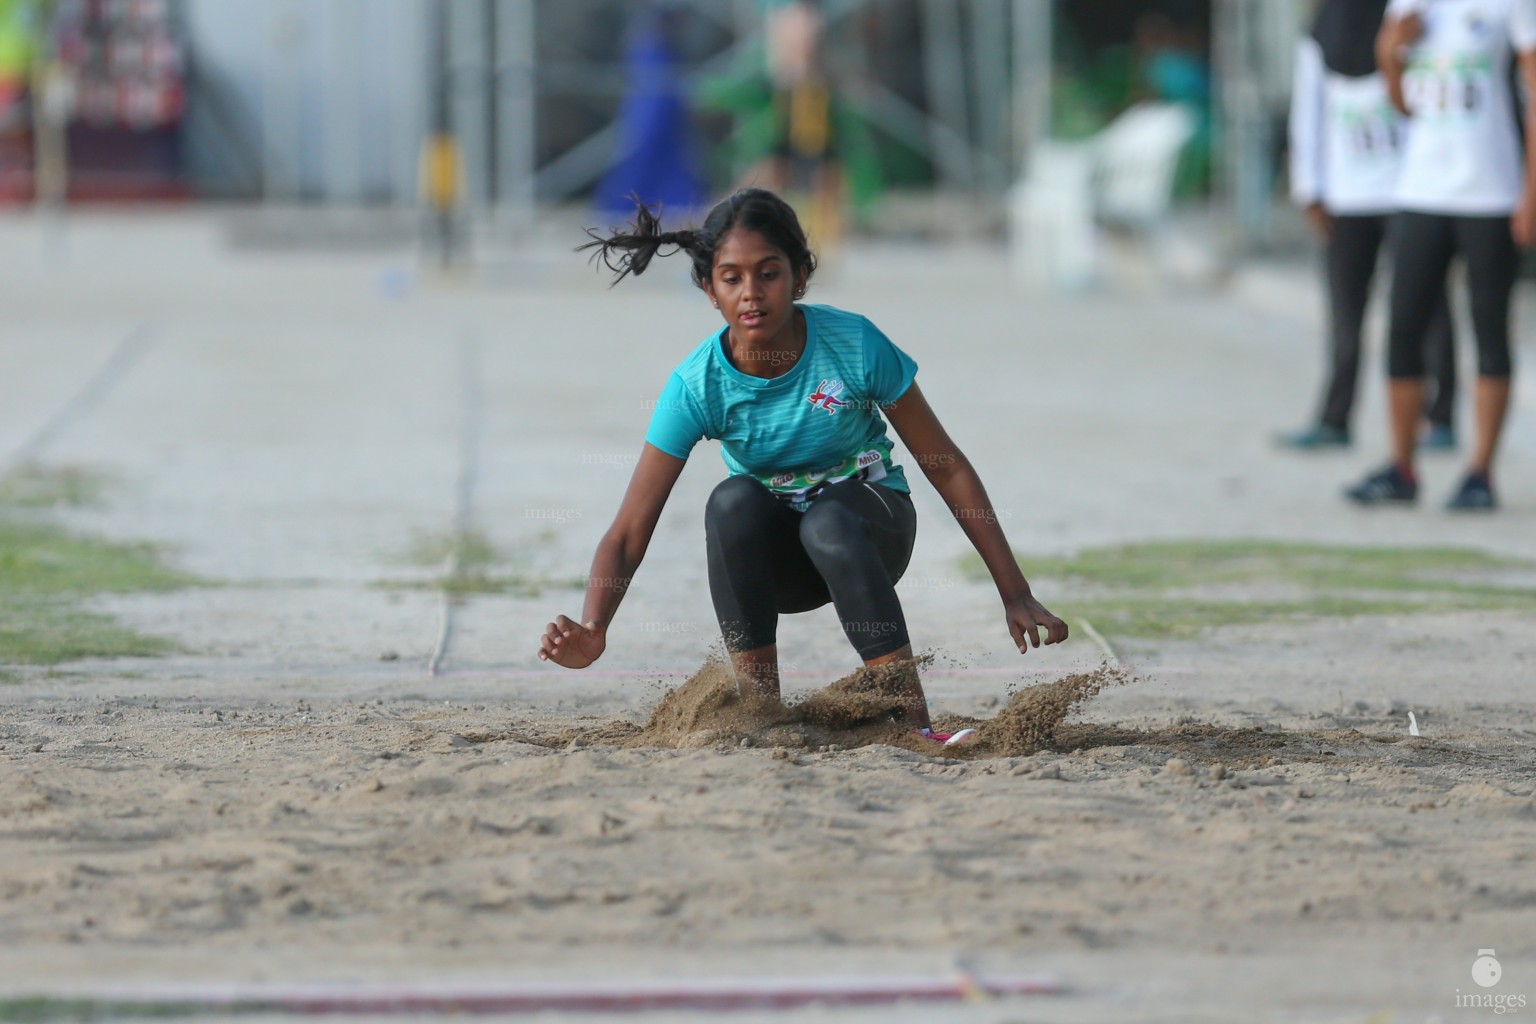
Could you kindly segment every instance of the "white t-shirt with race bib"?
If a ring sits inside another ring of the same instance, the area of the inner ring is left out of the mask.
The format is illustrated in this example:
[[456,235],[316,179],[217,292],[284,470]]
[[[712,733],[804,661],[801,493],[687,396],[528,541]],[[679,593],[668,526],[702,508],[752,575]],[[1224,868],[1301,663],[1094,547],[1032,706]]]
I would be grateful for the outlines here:
[[1403,118],[1390,104],[1384,79],[1380,74],[1352,77],[1327,69],[1319,42],[1310,36],[1302,38],[1296,54],[1294,85],[1289,123],[1291,193],[1300,207],[1320,203],[1332,214],[1364,216],[1384,214],[1393,211],[1402,157]]
[[1524,163],[1516,109],[1509,85],[1511,53],[1536,50],[1536,0],[1391,0],[1386,17],[1398,19],[1417,12],[1425,29],[1409,50],[1404,72],[1404,94],[1412,116],[1397,193],[1398,207],[1411,211],[1472,216],[1509,214],[1519,205]]

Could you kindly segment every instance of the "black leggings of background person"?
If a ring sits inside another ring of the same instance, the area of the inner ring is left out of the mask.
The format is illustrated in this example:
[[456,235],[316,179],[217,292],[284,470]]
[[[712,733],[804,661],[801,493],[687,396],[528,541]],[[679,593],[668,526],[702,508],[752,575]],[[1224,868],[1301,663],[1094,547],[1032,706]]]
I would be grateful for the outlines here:
[[1391,294],[1388,366],[1389,376],[1395,379],[1417,379],[1426,376],[1425,335],[1437,296],[1443,289],[1452,260],[1459,254],[1465,261],[1471,315],[1477,346],[1477,364],[1479,377],[1508,379],[1512,368],[1510,340],[1510,297],[1520,264],[1519,252],[1513,240],[1508,215],[1477,217],[1450,216],[1402,211],[1393,218],[1394,273]]
[[[1326,248],[1326,270],[1329,299],[1331,361],[1318,421],[1325,426],[1347,432],[1356,393],[1364,319],[1380,251],[1386,239],[1391,219],[1386,215],[1334,216]],[[1453,423],[1456,386],[1456,362],[1453,321],[1444,281],[1431,292],[1436,301],[1427,319],[1425,350],[1433,388],[1424,416],[1432,425],[1450,427]]]
[[827,486],[804,513],[796,512],[752,476],[732,475],[715,488],[706,505],[706,537],[710,590],[723,637],[730,651],[752,651],[775,644],[778,615],[811,610],[832,601],[849,640],[865,662],[895,652],[910,643],[895,585],[907,567],[915,540],[916,516],[910,496],[875,483],[851,479]]

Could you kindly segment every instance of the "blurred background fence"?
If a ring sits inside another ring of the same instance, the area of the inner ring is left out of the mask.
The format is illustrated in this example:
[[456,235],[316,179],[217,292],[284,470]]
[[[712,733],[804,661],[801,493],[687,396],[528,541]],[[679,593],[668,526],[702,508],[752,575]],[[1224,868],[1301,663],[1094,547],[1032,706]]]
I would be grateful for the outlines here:
[[[264,208],[325,207],[411,214],[432,207],[461,225],[515,224],[550,204],[593,203],[622,157],[640,94],[666,94],[685,112],[674,157],[714,195],[747,178],[773,147],[772,88],[764,52],[765,24],[778,0],[0,0],[0,203],[219,200]],[[1173,183],[1173,201],[1214,213],[1232,250],[1249,251],[1275,245],[1291,53],[1311,0],[825,0],[819,5],[846,208],[855,230],[934,229],[936,224],[902,217],[894,197],[925,196],[947,225],[985,232],[1005,225],[1007,197],[1045,141],[1090,139],[1136,103],[1151,100],[1186,106],[1195,124]]]

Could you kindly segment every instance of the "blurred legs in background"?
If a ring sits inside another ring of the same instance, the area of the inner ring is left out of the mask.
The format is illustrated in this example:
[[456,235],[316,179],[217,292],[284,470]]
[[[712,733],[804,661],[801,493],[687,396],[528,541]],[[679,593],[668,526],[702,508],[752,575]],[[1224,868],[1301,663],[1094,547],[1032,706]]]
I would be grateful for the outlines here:
[[[1386,215],[1345,216],[1332,216],[1325,257],[1329,311],[1329,361],[1320,408],[1314,425],[1278,436],[1280,445],[1300,450],[1347,447],[1351,441],[1351,416],[1356,393],[1365,316],[1380,252],[1391,221]],[[1426,361],[1433,384],[1429,402],[1422,407],[1424,425],[1422,443],[1425,450],[1447,450],[1455,447],[1454,412],[1456,381],[1454,326],[1447,288],[1442,280],[1425,329]]]
[[1454,256],[1459,254],[1466,260],[1466,276],[1478,352],[1478,380],[1475,390],[1475,438],[1465,477],[1446,505],[1453,510],[1483,510],[1495,507],[1490,473],[1507,412],[1512,368],[1509,337],[1509,303],[1520,259],[1505,216],[1471,217],[1402,212],[1394,220],[1395,269],[1392,289],[1389,346],[1389,403],[1393,465],[1345,493],[1362,504],[1375,504],[1370,482],[1392,474],[1416,492],[1417,419],[1426,393],[1425,335]]

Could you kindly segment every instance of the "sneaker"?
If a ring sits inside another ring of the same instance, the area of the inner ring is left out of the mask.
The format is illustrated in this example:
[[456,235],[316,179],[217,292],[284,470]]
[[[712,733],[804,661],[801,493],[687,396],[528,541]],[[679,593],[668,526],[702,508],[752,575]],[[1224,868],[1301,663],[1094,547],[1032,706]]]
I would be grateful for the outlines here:
[[1278,446],[1294,450],[1306,451],[1347,448],[1352,443],[1348,429],[1335,427],[1324,424],[1318,424],[1300,430],[1278,434],[1274,440]]
[[1468,473],[1458,489],[1446,503],[1446,509],[1452,511],[1490,511],[1496,507],[1496,501],[1488,475],[1477,473]]
[[1345,497],[1361,505],[1411,504],[1417,500],[1417,482],[1408,478],[1395,464],[1368,476],[1360,483],[1348,488],[1344,492]]
[[964,745],[974,740],[977,735],[977,730],[972,728],[963,729],[954,733],[939,732],[927,727],[915,730],[922,738],[939,743],[946,747]]
[[1457,442],[1454,428],[1448,424],[1431,424],[1423,433],[1418,443],[1419,449],[1428,452],[1452,452],[1456,450]]

